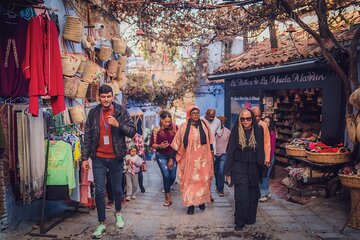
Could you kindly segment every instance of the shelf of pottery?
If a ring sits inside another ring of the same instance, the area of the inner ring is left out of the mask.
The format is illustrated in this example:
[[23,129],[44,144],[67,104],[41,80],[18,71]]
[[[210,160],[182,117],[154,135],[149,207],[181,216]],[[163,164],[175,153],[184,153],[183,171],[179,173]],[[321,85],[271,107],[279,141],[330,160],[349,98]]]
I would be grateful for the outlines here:
[[311,140],[315,140],[319,137],[320,133],[322,117],[321,113],[322,111],[322,104],[321,89],[296,89],[294,90],[283,90],[274,92],[272,97],[267,96],[263,98],[264,110],[263,117],[268,115],[272,116],[275,122],[277,135],[276,140],[276,160],[284,163],[288,163],[285,148],[286,144],[290,142],[295,138],[303,138]]

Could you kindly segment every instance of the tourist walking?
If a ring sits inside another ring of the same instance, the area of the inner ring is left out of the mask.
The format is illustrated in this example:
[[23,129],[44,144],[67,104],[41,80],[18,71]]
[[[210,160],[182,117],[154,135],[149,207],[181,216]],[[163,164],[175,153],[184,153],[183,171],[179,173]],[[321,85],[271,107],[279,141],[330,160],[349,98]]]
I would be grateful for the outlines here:
[[259,179],[261,178],[260,171],[264,163],[265,156],[263,142],[264,144],[264,137],[262,127],[258,125],[254,114],[248,109],[242,109],[239,114],[239,116],[231,132],[227,151],[227,155],[224,172],[226,176],[227,182],[234,185],[235,211],[235,230],[240,230],[247,224],[254,224],[256,221],[256,217],[258,202],[260,196],[259,183]]
[[263,121],[267,124],[270,134],[271,149],[270,154],[270,164],[268,168],[264,168],[266,172],[262,175],[264,176],[260,185],[261,196],[259,200],[260,202],[264,202],[268,200],[268,198],[271,198],[271,195],[269,187],[269,182],[270,174],[274,165],[275,161],[275,157],[276,137],[275,124],[273,120],[270,116],[266,116]]
[[[210,127],[213,138],[215,139],[215,136],[218,130],[221,126],[221,123],[219,119],[215,117],[216,115],[216,110],[211,108],[208,108],[206,112],[204,117],[200,118],[202,119],[208,123]],[[213,145],[214,151],[214,155],[216,155],[216,141],[214,141]],[[210,195],[211,202],[214,202],[212,195]],[[211,192],[211,183],[210,185],[210,194]],[[215,162],[215,159],[212,160]]]
[[210,202],[210,186],[213,175],[213,161],[214,157],[213,150],[213,144],[214,140],[211,132],[210,127],[206,121],[200,120],[200,109],[196,106],[192,106],[187,109],[186,116],[187,121],[180,125],[178,132],[176,134],[171,146],[176,152],[176,160],[178,164],[178,172],[180,180],[180,188],[184,205],[188,207],[187,212],[191,216],[194,212],[194,206],[197,205],[201,210],[205,210],[205,203]]
[[92,165],[94,177],[95,189],[95,196],[99,225],[92,236],[95,238],[101,238],[106,232],[105,198],[106,192],[105,184],[107,171],[109,170],[115,204],[115,219],[117,228],[123,228],[124,224],[124,219],[121,213],[122,186],[123,161],[126,151],[125,135],[132,138],[135,134],[135,128],[130,116],[126,110],[120,105],[113,101],[113,92],[111,87],[107,85],[102,85],[99,89],[99,95],[100,103],[92,109],[90,111],[85,125],[84,146],[82,149],[82,166],[85,170],[89,170],[89,164],[87,160],[91,157],[93,161]]
[[167,207],[171,205],[172,203],[170,190],[176,179],[177,164],[174,158],[174,151],[170,146],[173,141],[175,135],[177,131],[177,127],[175,123],[172,122],[172,117],[170,112],[166,110],[162,110],[159,115],[160,115],[160,127],[154,129],[151,135],[150,144],[151,147],[156,150],[156,161],[161,171],[163,179],[163,184],[165,195],[165,201],[163,205]]
[[222,116],[220,116],[216,117],[221,121],[221,125],[219,129],[217,131],[215,135],[216,149],[214,167],[214,172],[216,183],[216,189],[220,197],[224,197],[224,173],[223,175],[226,158],[226,150],[228,143],[230,135],[230,131],[229,129],[225,127],[226,117]]
[[126,155],[124,161],[124,166],[126,182],[126,201],[130,201],[132,199],[136,199],[135,192],[136,194],[138,183],[138,174],[140,171],[140,166],[141,166],[143,162],[142,158],[138,155],[138,148],[134,145],[129,148],[129,154]]

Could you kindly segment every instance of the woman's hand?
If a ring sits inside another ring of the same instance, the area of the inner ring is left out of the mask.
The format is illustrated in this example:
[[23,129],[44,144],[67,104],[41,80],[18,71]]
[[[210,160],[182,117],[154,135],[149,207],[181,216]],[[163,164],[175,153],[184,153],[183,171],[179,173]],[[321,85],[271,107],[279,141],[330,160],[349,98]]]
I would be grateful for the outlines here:
[[270,162],[265,161],[264,164],[267,168],[268,167],[270,166]]
[[164,149],[168,147],[169,145],[170,144],[166,141],[163,142],[159,145],[161,149]]
[[225,176],[225,180],[229,186],[231,183],[231,176]]
[[168,167],[170,171],[172,170],[173,166],[173,160],[171,157],[168,161]]

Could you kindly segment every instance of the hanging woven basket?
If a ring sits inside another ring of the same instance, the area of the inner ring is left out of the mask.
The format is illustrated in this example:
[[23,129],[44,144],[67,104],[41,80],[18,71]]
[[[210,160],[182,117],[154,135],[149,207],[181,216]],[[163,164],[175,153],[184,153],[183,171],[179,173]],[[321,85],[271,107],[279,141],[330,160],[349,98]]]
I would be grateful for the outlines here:
[[111,56],[112,52],[112,48],[108,47],[109,46],[102,45],[98,54],[98,58],[102,61],[108,61]]
[[119,59],[120,66],[121,68],[119,69],[123,72],[127,71],[126,70],[127,58],[126,56],[121,56],[120,61]]
[[100,68],[100,66],[90,60],[87,60],[85,64],[84,69],[82,75],[82,80],[86,82],[90,83],[94,82],[97,76],[97,74]]
[[76,96],[77,91],[80,83],[80,80],[74,77],[64,77],[64,96],[71,98],[75,98]]
[[87,101],[92,102],[94,102],[98,100],[98,90],[100,86],[100,83],[98,82],[96,83],[90,83],[88,88],[87,90],[86,97]]
[[82,38],[83,31],[84,29],[84,25],[82,21],[79,17],[73,16],[66,16],[63,38],[67,40],[73,41],[79,43],[81,42]]
[[90,83],[81,81],[80,83],[76,94],[76,98],[78,98],[85,99],[87,91],[89,84]]
[[126,50],[127,45],[126,41],[125,41],[122,39],[117,37],[113,37],[112,39],[112,43],[113,47],[115,53],[120,54],[124,54]]
[[80,62],[79,69],[78,67],[77,73],[82,74],[84,70],[85,65],[88,58],[85,54],[79,54],[78,57],[79,55]]
[[120,89],[119,84],[117,81],[113,80],[108,83],[106,84],[108,85],[112,88],[114,95],[118,95],[120,93]]
[[68,76],[74,76],[76,73],[79,67],[81,62],[78,56],[75,55],[77,54],[73,54],[67,52],[62,54],[61,59],[62,63],[62,67],[63,75]]
[[84,109],[82,105],[76,101],[76,106],[72,107],[69,107],[68,110],[70,114],[72,122],[77,124],[85,122],[85,113]]
[[116,75],[118,67],[118,61],[114,60],[110,60],[107,65],[107,72],[108,76],[113,77]]

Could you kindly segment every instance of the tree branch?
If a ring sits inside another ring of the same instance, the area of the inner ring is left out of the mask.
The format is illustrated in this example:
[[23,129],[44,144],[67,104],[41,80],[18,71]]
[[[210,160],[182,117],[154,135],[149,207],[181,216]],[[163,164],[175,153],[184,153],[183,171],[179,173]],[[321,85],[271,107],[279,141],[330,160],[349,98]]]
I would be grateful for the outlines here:
[[360,35],[360,27],[358,27],[351,41],[349,49],[349,64],[350,68],[349,70],[350,72],[349,77],[354,89],[358,88],[359,84],[358,77],[357,60],[358,50],[357,52],[357,47],[359,43]]
[[327,10],[326,1],[324,0],[319,0],[317,4],[315,4],[315,10],[317,17],[318,15],[319,27],[319,31],[324,30],[325,30],[326,34],[332,41],[336,47],[340,49],[343,53],[348,53],[348,52],[337,40],[334,35],[330,30],[327,17]]

